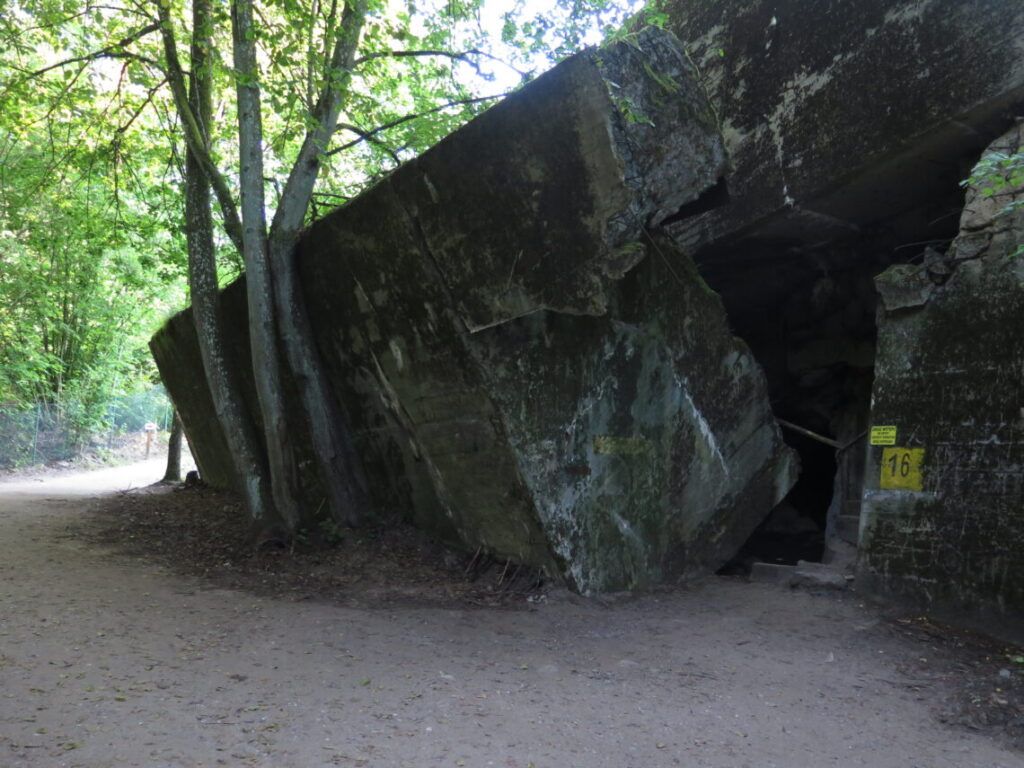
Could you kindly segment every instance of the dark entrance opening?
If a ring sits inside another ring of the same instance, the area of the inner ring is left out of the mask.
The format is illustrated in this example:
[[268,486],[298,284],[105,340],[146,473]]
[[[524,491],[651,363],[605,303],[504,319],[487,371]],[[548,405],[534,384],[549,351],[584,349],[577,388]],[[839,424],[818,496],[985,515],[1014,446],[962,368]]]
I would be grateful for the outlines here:
[[808,246],[799,240],[748,240],[697,255],[702,275],[710,287],[720,294],[736,335],[746,342],[765,373],[770,400],[785,440],[800,456],[801,472],[798,483],[756,530],[723,573],[747,573],[754,561],[794,564],[800,560],[823,561],[854,557],[863,481],[875,357],[876,327],[876,296],[873,278],[892,264],[920,260],[927,247],[943,251],[955,234],[957,205],[962,206],[962,192],[952,183],[942,198],[929,200],[927,206],[826,244]]

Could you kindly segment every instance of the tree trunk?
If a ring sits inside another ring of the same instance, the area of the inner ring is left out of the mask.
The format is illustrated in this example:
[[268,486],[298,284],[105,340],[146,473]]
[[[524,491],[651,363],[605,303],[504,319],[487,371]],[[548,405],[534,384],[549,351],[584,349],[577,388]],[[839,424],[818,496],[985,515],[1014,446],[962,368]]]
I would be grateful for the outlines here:
[[273,495],[279,514],[290,532],[296,532],[304,516],[293,443],[287,425],[281,377],[282,365],[279,352],[274,301],[273,277],[268,251],[264,187],[261,107],[256,58],[252,0],[234,0],[232,7],[233,42],[239,130],[240,183],[243,254],[246,271],[249,328],[254,378],[263,420],[263,428]]
[[368,485],[363,468],[345,419],[330,389],[319,352],[315,345],[312,330],[299,284],[295,262],[295,248],[294,244],[271,249],[271,259],[275,269],[275,294],[282,340],[309,424],[314,451],[332,519],[342,525],[357,526],[369,515]]
[[173,416],[171,431],[169,436],[166,469],[162,482],[169,483],[176,483],[181,481],[181,455],[183,428],[179,415],[175,409]]
[[[186,156],[186,233],[189,256],[189,281],[194,321],[207,382],[251,518],[258,527],[269,528],[280,523],[270,490],[261,450],[252,421],[244,410],[240,384],[227,362],[223,340],[209,182],[198,154],[190,147]],[[192,71],[188,106],[204,134],[212,115],[212,83],[211,0],[193,0],[193,18]]]
[[295,250],[320,166],[320,159],[326,151],[336,124],[345,89],[349,80],[367,12],[366,0],[347,3],[325,76],[325,81],[313,113],[316,123],[307,134],[286,184],[270,230],[269,254],[274,276],[274,295],[282,342],[308,420],[312,442],[332,519],[339,523],[354,526],[363,521],[369,513],[368,486],[361,462],[343,414],[330,390],[320,354],[316,346],[298,279]]
[[[186,100],[167,4],[157,3],[168,62],[169,78],[189,148],[186,165],[187,224],[193,308],[209,384],[218,414],[231,448],[254,518],[274,517],[293,533],[306,517],[283,401],[281,347],[282,341],[302,398],[332,518],[350,525],[359,522],[368,510],[366,483],[359,458],[325,379],[298,285],[293,255],[321,162],[335,127],[367,12],[367,0],[345,3],[341,25],[335,35],[310,129],[291,172],[268,236],[265,212],[261,112],[252,0],[234,0],[231,10],[239,130],[241,217],[237,215],[229,188],[211,160],[204,126],[210,121],[210,0],[194,0],[192,91]],[[265,441],[261,447],[224,360],[217,315],[215,263],[209,202],[211,184],[221,206],[228,235],[242,253],[246,267],[251,353]]]

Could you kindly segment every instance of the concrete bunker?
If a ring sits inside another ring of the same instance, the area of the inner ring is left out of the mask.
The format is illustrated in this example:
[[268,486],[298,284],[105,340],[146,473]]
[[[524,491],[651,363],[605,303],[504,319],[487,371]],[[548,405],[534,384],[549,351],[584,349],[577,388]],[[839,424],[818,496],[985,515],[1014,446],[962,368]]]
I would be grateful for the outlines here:
[[[909,393],[885,387],[899,365],[912,367],[929,357],[921,347],[895,354],[900,342],[945,347],[945,338],[905,331],[896,313],[878,310],[875,277],[895,263],[937,285],[950,278],[944,263],[954,247],[965,196],[959,185],[986,146],[1024,113],[1024,8],[948,0],[909,2],[822,3],[811,0],[771,3],[680,1],[669,4],[670,27],[687,40],[717,110],[734,169],[728,180],[731,204],[669,226],[670,235],[693,250],[703,278],[721,295],[732,325],[763,367],[775,416],[831,439],[841,450],[784,428],[784,439],[800,453],[804,470],[790,495],[749,540],[742,554],[788,562],[801,558],[848,559],[854,555],[842,543],[861,543],[860,571],[863,584],[929,601],[947,590],[934,585],[978,581],[964,573],[951,577],[932,552],[937,530],[957,519],[963,495],[939,478],[962,475],[944,447],[944,466],[933,466],[922,493],[944,495],[946,516],[900,514],[898,523],[875,501],[882,447],[868,445],[867,431],[881,418],[904,423],[898,432],[912,443],[922,438],[927,417],[906,418],[903,414],[931,412],[935,421],[953,421],[955,410],[933,389],[927,403],[914,404]],[[993,472],[1002,491],[997,504],[1016,531],[1022,523],[1005,498],[1020,482],[1020,466],[1013,458],[988,455],[976,475]],[[993,364],[975,361],[971,377],[1003,421],[1012,422],[1014,397],[982,373]],[[1020,325],[1012,294],[998,292],[1000,324]],[[984,602],[999,592],[1020,601],[1018,587],[1008,588],[1004,585],[973,593]],[[957,562],[984,562],[987,544],[970,543],[971,556],[957,556]],[[879,327],[884,330],[883,359],[875,359]],[[1021,357],[1007,341],[999,353],[1012,360]],[[956,438],[936,432],[929,438],[942,445]],[[948,378],[937,364],[938,382]]]
[[[377,501],[458,544],[549,569],[583,592],[625,588],[707,574],[733,555],[774,561],[852,558],[845,544],[866,543],[867,583],[912,594],[916,583],[969,583],[969,593],[1024,607],[1024,586],[1006,572],[973,581],[965,570],[985,557],[977,540],[955,577],[937,573],[933,564],[957,537],[927,533],[952,528],[951,491],[936,468],[922,490],[929,504],[875,492],[882,452],[866,445],[867,431],[911,399],[896,370],[908,362],[896,354],[902,316],[879,310],[875,277],[897,264],[941,287],[964,202],[961,181],[986,145],[1024,112],[1024,10],[950,0],[829,4],[806,0],[774,4],[687,2],[669,4],[670,27],[687,43],[686,59],[700,77],[678,79],[687,107],[666,99],[662,88],[621,93],[622,77],[608,75],[606,53],[563,66],[454,136],[306,233],[299,258],[320,347],[378,482]],[[233,484],[209,405],[196,385],[193,331],[188,316],[178,316],[152,345],[209,479]],[[999,479],[1009,541],[1024,540],[1024,520],[1009,508],[1020,484],[1020,461],[1010,453],[983,456]],[[647,140],[620,118],[609,150],[604,120],[646,100],[653,111],[677,104]],[[526,162],[483,164],[476,178],[460,172],[461,158],[487,158],[497,136]],[[564,123],[544,136],[529,131],[563,109],[565,83],[587,85]],[[245,368],[244,299],[235,287],[224,294]],[[517,190],[489,212],[480,196],[461,192],[479,182],[482,189]],[[928,420],[918,407],[901,432],[912,446]],[[1020,324],[1010,295],[988,322]],[[994,390],[988,400],[1012,424],[1012,400]],[[916,355],[935,333],[917,327],[907,329]],[[916,537],[930,546],[928,558],[900,557]],[[582,158],[583,175],[558,172],[563,157]],[[1011,367],[1022,355],[1008,337],[1002,347]],[[951,410],[934,391],[928,408]],[[796,484],[794,454],[805,468]],[[671,159],[683,142],[683,165]]]

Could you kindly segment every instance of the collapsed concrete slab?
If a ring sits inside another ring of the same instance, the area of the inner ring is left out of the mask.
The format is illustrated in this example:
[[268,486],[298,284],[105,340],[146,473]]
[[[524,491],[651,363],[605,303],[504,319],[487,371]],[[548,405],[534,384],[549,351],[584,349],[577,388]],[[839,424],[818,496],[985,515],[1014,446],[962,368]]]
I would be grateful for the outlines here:
[[[875,432],[870,448],[861,527],[861,586],[874,591],[881,590],[923,603],[1000,614],[1024,611],[1024,570],[1020,566],[1020,553],[1024,547],[1024,347],[1024,258],[1012,256],[1024,242],[1024,208],[1003,212],[1009,202],[1024,201],[1024,185],[1009,185],[990,197],[970,188],[960,223],[960,233],[946,254],[927,253],[921,263],[895,266],[876,278],[880,295],[878,356],[871,417]],[[994,143],[989,151],[1009,155],[1024,149],[1024,128],[1020,124]]]
[[[378,509],[401,513],[465,547],[545,569],[583,592],[626,589],[707,573],[721,565],[795,481],[796,462],[780,438],[764,392],[764,377],[743,343],[732,337],[720,302],[702,281],[688,255],[656,230],[720,181],[726,163],[715,119],[678,40],[653,28],[626,43],[574,56],[307,231],[298,253],[306,297],[319,348],[359,441]],[[154,338],[153,352],[193,444],[203,474],[227,481],[212,405],[193,390],[199,377],[187,314],[181,314]],[[239,290],[225,304],[235,330],[244,327]]]

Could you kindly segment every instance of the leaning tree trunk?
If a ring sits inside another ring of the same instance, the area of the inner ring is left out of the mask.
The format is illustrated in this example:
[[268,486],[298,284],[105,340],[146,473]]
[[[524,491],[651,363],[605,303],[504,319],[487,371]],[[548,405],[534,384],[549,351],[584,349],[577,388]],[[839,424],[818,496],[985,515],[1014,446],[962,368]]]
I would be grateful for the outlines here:
[[189,280],[193,317],[206,379],[218,419],[232,458],[236,474],[254,526],[269,529],[281,524],[273,501],[262,452],[252,422],[244,408],[240,382],[227,360],[222,329],[210,193],[213,170],[203,162],[209,160],[207,132],[212,116],[212,0],[193,0],[193,37],[191,55],[191,83],[186,96],[183,72],[178,59],[167,3],[157,2],[171,87],[186,136],[187,150],[185,166],[185,224],[189,261]]
[[245,261],[250,340],[254,376],[263,422],[263,429],[274,500],[283,521],[292,534],[303,523],[304,514],[293,441],[287,424],[282,383],[282,362],[279,352],[274,300],[273,278],[268,252],[264,189],[262,127],[252,1],[236,0],[232,4],[233,42],[239,131],[240,179],[243,255]]
[[169,483],[181,481],[181,457],[183,425],[176,409],[173,415],[171,430],[168,443],[166,470],[162,482]]
[[274,279],[274,295],[282,343],[308,420],[312,442],[331,517],[339,523],[354,526],[363,521],[369,514],[368,486],[360,459],[345,418],[330,389],[320,353],[315,344],[298,277],[295,250],[320,166],[320,157],[325,153],[338,118],[344,92],[349,80],[367,11],[366,0],[347,3],[325,76],[325,83],[313,112],[314,125],[307,134],[286,184],[270,230],[269,253]]
[[360,459],[345,418],[330,390],[319,351],[316,347],[303,296],[298,282],[294,245],[283,244],[278,247],[271,247],[271,261],[274,266],[274,288],[282,341],[309,425],[312,442],[331,517],[341,525],[355,526],[363,522],[369,513],[368,486]]
[[186,160],[186,232],[189,248],[189,279],[193,316],[206,378],[220,425],[229,448],[250,516],[257,526],[271,528],[280,522],[268,480],[261,449],[250,416],[244,409],[240,383],[226,359],[220,312],[209,190],[202,171],[190,155]]

